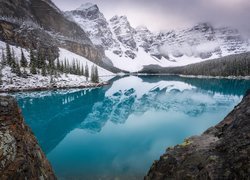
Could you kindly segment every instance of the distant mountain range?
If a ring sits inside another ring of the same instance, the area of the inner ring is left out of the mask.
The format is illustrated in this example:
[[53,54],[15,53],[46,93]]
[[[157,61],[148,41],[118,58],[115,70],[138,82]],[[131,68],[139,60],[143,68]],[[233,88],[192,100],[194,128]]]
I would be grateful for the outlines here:
[[158,65],[164,67],[180,66],[225,56],[227,55],[243,53],[250,50],[250,45],[248,40],[243,38],[237,29],[227,28],[226,27],[216,28],[208,23],[199,23],[193,27],[181,30],[177,30],[155,33],[149,31],[147,27],[139,27],[135,28],[131,27],[130,23],[126,16],[115,16],[108,20],[107,20],[96,4],[87,3],[75,10],[67,12],[65,12],[66,17],[80,25],[83,30],[88,34],[88,36],[95,45],[101,46],[105,49],[105,53],[112,61],[115,67],[129,71],[139,71],[146,65]]
[[237,29],[223,27],[217,28],[208,23],[201,23],[186,29],[160,32],[156,33],[152,32],[145,27],[139,27],[135,28],[131,26],[129,21],[126,16],[115,16],[107,20],[96,4],[87,3],[72,11],[62,12],[51,0],[16,0],[8,1],[0,0],[0,40],[9,43],[13,45],[22,47],[27,49],[41,47],[53,54],[55,58],[60,56],[60,48],[62,48],[84,57],[101,67],[115,73],[122,71],[135,72],[141,71],[145,67],[152,65],[157,65],[157,67],[170,67],[181,66],[221,57],[228,55],[244,53],[250,51],[250,44],[248,40],[244,38]]

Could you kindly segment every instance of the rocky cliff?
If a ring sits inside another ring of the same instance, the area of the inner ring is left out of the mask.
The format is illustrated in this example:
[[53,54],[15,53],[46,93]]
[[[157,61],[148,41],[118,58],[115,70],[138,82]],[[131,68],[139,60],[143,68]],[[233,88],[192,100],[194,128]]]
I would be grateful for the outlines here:
[[25,125],[23,118],[16,102],[13,97],[0,97],[0,179],[47,179],[52,180],[56,178],[49,162],[46,158],[44,154],[39,146],[37,141],[30,129],[30,128]]
[[10,1],[0,0],[0,41],[4,41],[12,45],[20,46],[27,49],[32,48],[34,49],[41,48],[46,52],[50,52],[49,54],[54,55],[54,59],[59,56],[59,48],[61,47],[86,58],[91,61],[108,70],[116,72],[120,70],[113,67],[112,63],[105,56],[103,47],[94,45],[83,28],[74,22],[67,19],[64,14],[54,4],[51,0],[12,0]]
[[155,179],[153,180],[168,179],[250,179],[250,90],[239,105],[235,107],[233,111],[219,124],[209,129],[200,136],[196,136],[186,139],[183,144],[179,145],[172,148],[168,148],[166,153],[159,160],[154,163],[145,178],[146,180]]

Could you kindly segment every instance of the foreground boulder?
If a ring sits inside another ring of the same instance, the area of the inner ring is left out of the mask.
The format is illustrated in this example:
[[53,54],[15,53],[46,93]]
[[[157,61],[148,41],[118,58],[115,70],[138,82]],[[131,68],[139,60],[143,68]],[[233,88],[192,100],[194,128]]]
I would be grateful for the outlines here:
[[0,97],[0,180],[11,179],[47,179],[52,180],[56,178],[50,164],[39,146],[37,141],[30,129],[30,128],[25,125],[21,112],[14,98],[10,97]]
[[185,140],[183,144],[176,146],[172,148],[168,148],[166,153],[159,160],[154,163],[145,178],[146,180],[177,179],[243,179],[250,179],[250,90],[240,104],[234,108],[234,109],[224,120],[214,127],[210,128],[200,136],[195,136]]

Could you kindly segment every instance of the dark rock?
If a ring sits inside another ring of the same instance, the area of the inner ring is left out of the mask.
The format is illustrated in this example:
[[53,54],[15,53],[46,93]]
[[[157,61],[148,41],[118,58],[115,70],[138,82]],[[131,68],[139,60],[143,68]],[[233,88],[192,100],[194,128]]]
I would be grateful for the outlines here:
[[135,59],[136,56],[137,55],[130,50],[126,50],[128,51],[125,51],[125,54],[132,59]]
[[6,107],[7,107],[9,103],[6,101],[1,101],[0,104],[1,106]]
[[250,179],[250,114],[244,112],[248,112],[250,105],[250,95],[248,92],[242,101],[224,120],[214,127],[210,128],[200,136],[191,137],[185,141],[182,145],[178,145],[173,148],[169,148],[165,154],[161,156],[160,160],[154,163],[145,178],[147,180],[154,179],[152,180],[171,179]]
[[[10,97],[0,97],[0,120],[1,118],[0,127],[0,179],[46,179],[51,180],[56,179],[55,175],[49,162],[39,146],[37,141],[29,127],[25,125],[21,112],[14,98]],[[4,104],[4,106],[1,105]]]
[[88,36],[82,28],[74,22],[68,20],[60,10],[55,6],[51,0],[12,0],[10,1],[0,0],[0,40],[10,44],[20,46],[23,48],[31,48],[35,49],[40,48],[45,52],[50,52],[47,54],[53,55],[53,59],[56,59],[59,55],[59,46],[86,58],[100,66],[108,70],[116,72],[121,70],[113,67],[112,63],[105,58],[104,49],[101,47],[96,47],[91,41]]

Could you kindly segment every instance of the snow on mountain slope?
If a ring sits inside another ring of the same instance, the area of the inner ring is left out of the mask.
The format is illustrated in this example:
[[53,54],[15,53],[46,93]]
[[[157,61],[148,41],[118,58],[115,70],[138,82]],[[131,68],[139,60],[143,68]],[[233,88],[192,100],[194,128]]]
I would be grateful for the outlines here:
[[[21,48],[19,47],[10,45],[11,52],[13,50],[15,54],[16,58],[17,56],[19,60],[21,56]],[[0,41],[0,51],[1,49],[0,53],[2,56],[2,51],[6,52],[5,51],[6,47],[6,43],[2,41]],[[26,57],[28,62],[29,62],[29,52],[25,49],[23,49],[23,52],[25,56]],[[1,61],[1,57],[2,57],[1,55],[0,59]]]
[[136,50],[137,48],[136,41],[135,43],[134,37],[135,31],[131,26],[126,16],[115,16],[111,18],[109,22],[110,22],[110,26],[112,29],[112,30],[116,36],[119,41],[120,42],[127,48],[131,49],[132,50]]
[[88,3],[75,10],[70,12],[66,12],[67,16],[76,22],[85,30],[89,33],[89,36],[93,43],[104,47],[106,56],[111,59],[115,67],[132,72],[140,71],[145,65],[158,65],[164,67],[181,66],[213,59],[232,54],[244,53],[250,50],[250,44],[248,39],[244,39],[239,32],[235,29],[224,27],[220,28],[214,27],[208,23],[200,23],[190,28],[179,30],[155,33],[150,32],[147,28],[142,26],[134,29],[130,24],[126,16],[115,16],[108,21],[100,11],[97,5]]
[[[36,74],[31,74],[29,67],[25,68],[21,68],[21,72],[26,71],[27,75],[26,77],[18,76],[12,72],[10,66],[4,66],[2,70],[2,85],[0,85],[0,91],[15,90],[26,90],[40,88],[46,88],[51,87],[51,85],[59,87],[71,87],[90,86],[95,84],[86,81],[86,77],[77,75],[69,74],[65,74],[63,73],[51,78],[51,75],[43,76],[40,73]],[[83,57],[61,48],[59,53],[60,54],[59,59],[62,63],[66,58],[71,66],[73,61],[77,62],[84,67],[88,63],[90,73],[91,75],[91,66],[95,64]],[[113,77],[113,73],[110,72],[98,66],[97,65],[100,81],[107,81]],[[16,61],[20,63],[21,55],[21,48],[19,47],[10,45],[11,52],[14,52]],[[2,52],[6,52],[6,46],[5,42],[0,41],[0,62],[2,59]],[[25,48],[23,50],[24,55],[29,64],[30,61],[29,53]],[[53,83],[52,81],[53,78]]]
[[[176,58],[182,57],[184,55],[191,57],[197,57],[203,59],[208,59],[215,54],[218,58],[219,57],[231,54],[241,53],[246,52],[249,45],[248,40],[244,40],[238,31],[233,29],[227,28],[215,28],[211,25],[207,23],[201,23],[193,27],[182,30],[163,33],[157,34],[156,38],[158,42],[158,46],[160,47],[159,52],[167,56],[172,54]],[[162,41],[164,46],[160,46]]]
[[65,12],[65,16],[70,20],[72,20],[79,24],[82,29],[86,32],[87,32],[90,38],[95,45],[99,45],[104,47],[105,48],[113,47],[117,46],[117,42],[115,42],[112,36],[112,34],[108,26],[108,23],[104,16],[99,10],[98,6],[91,3],[87,3],[80,6],[80,7],[73,11],[69,11]]
[[[80,66],[85,66],[87,64],[90,69],[92,65],[96,65],[87,59],[74,53],[62,48],[59,48],[60,52],[59,50],[59,58],[63,63],[66,58],[69,62],[69,64],[72,64],[74,60],[75,62],[80,64]],[[98,67],[98,71],[99,75],[101,78],[107,76],[111,76],[115,75],[113,73],[106,70],[98,66],[96,67]]]
[[117,56],[117,55],[112,52],[114,51],[106,50],[105,52],[106,56],[110,59],[115,67],[131,72],[136,72],[140,71],[143,67],[143,66],[153,64],[160,64],[160,62],[156,59],[151,56],[151,55],[144,51],[144,49],[140,48],[139,47],[136,57],[133,59],[129,58],[131,57],[125,56]]

